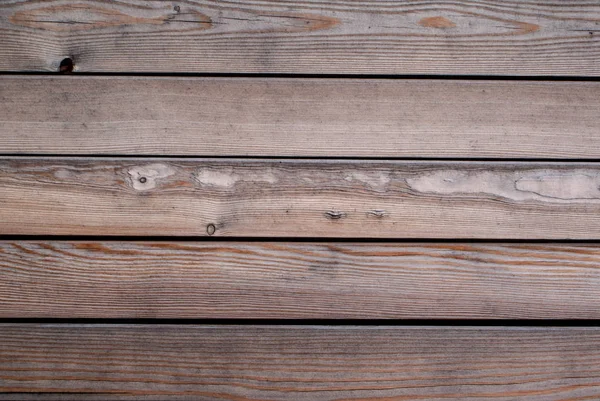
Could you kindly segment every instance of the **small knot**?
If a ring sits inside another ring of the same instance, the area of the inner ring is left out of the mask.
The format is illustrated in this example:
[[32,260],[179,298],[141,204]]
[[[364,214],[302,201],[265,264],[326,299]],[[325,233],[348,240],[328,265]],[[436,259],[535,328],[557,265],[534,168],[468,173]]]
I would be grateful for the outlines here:
[[139,180],[139,182],[143,184],[147,182],[147,178],[145,177],[140,177]]
[[74,66],[73,59],[69,57],[67,57],[62,60],[59,66],[59,72],[62,73],[69,73],[73,72]]
[[384,210],[374,209],[376,210],[371,210],[367,212],[367,216],[372,216],[378,218],[382,218],[386,216],[386,211]]
[[346,214],[342,212],[338,211],[330,210],[331,211],[326,211],[324,214],[326,218],[334,220],[342,219],[340,218],[346,217]]
[[211,236],[215,233],[216,229],[215,225],[211,223],[212,224],[208,224],[206,228],[207,234]]

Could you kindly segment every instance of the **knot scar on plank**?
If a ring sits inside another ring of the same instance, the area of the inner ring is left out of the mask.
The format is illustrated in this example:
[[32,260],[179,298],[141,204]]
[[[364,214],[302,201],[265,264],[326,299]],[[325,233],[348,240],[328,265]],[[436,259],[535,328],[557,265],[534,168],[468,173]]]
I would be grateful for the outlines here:
[[329,219],[336,220],[346,217],[346,213],[344,213],[339,211],[329,210],[331,211],[327,211],[323,214]]
[[73,72],[74,66],[73,59],[69,57],[67,57],[62,60],[59,66],[59,72],[62,73],[69,73]]

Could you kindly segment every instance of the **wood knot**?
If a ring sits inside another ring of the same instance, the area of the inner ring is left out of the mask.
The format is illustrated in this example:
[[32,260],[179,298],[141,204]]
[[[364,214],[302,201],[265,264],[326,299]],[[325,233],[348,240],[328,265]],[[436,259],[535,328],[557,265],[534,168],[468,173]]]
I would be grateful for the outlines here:
[[175,174],[175,169],[174,169],[168,165],[159,163],[155,163],[147,165],[131,167],[128,171],[130,177],[132,186],[135,190],[142,191],[150,190],[156,188],[159,182]]
[[73,72],[74,68],[74,63],[72,57],[68,57],[63,59],[60,63],[59,68],[59,72],[62,73],[69,73]]
[[452,28],[456,27],[456,24],[450,20],[444,17],[440,16],[433,17],[423,18],[419,21],[419,25],[429,28],[443,29]]
[[338,220],[343,218],[346,217],[346,213],[339,211],[329,210],[324,213],[325,217],[332,220]]
[[206,230],[208,235],[211,236],[216,232],[216,227],[213,223],[207,225]]
[[375,210],[371,210],[367,212],[367,217],[384,218],[387,214],[385,210],[381,210],[377,209]]

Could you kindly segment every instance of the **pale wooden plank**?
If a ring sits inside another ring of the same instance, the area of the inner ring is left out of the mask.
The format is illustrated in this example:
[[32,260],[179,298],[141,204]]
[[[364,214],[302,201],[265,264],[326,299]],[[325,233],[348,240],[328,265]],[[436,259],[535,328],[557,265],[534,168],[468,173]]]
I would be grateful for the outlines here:
[[600,249],[597,245],[562,244],[358,243],[178,242],[130,242],[2,241],[0,248],[0,318],[159,318],[334,319],[600,319]]
[[600,168],[594,163],[380,162],[362,161],[221,159],[0,158],[0,234],[29,235],[129,235],[286,237],[421,238],[600,239]]
[[93,325],[0,325],[0,399],[115,399],[237,400],[317,400],[322,401],[345,400],[381,401],[386,400],[489,400],[566,401],[599,399],[598,367],[600,360],[600,331],[596,328],[506,328],[294,326]]
[[281,156],[484,158],[600,158],[600,123],[597,116],[600,105],[600,82],[545,82],[409,80],[191,78],[139,77],[63,77],[5,76],[0,78],[0,152],[7,154],[119,154],[146,155]]
[[597,22],[600,18],[600,3],[595,0],[573,1],[525,0],[520,1],[480,0],[393,1],[381,2],[333,0],[324,3],[315,0],[283,1],[234,0],[226,2],[191,0],[176,2],[129,0],[115,2],[84,0],[76,2],[7,0],[0,5],[0,70],[23,71],[57,71],[62,58],[73,57],[76,70],[88,72],[172,72],[412,74],[559,75],[600,76],[600,51]]

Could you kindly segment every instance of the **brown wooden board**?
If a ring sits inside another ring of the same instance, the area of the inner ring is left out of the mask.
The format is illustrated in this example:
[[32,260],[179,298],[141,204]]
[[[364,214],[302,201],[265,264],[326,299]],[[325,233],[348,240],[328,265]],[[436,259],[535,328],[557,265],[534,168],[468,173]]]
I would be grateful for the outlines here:
[[0,235],[89,235],[295,237],[400,238],[596,239],[600,239],[600,168],[594,163],[383,162],[314,160],[69,158],[0,158]]
[[558,401],[591,400],[600,398],[598,367],[600,360],[600,331],[596,328],[506,328],[297,326],[59,325],[18,324],[0,326],[0,399],[97,400],[164,399],[191,400],[331,400],[394,401],[415,400],[495,400]]
[[600,83],[588,82],[397,80],[232,78],[115,77],[82,77],[12,76],[0,76],[0,154],[19,154],[141,155],[349,157],[506,158],[600,158]]
[[594,245],[570,244],[359,243],[181,242],[2,241],[0,247],[0,318],[124,318],[305,319],[600,319],[600,249]]
[[72,57],[76,70],[87,72],[163,72],[384,74],[533,75],[554,76],[559,75],[600,76],[600,46],[597,23],[600,19],[600,4],[596,1],[560,1],[542,0],[504,1],[499,0],[475,1],[395,1],[381,2],[332,0],[327,2],[279,0],[264,2],[254,0],[219,2],[205,0],[159,1],[126,0],[117,2],[83,0],[75,2],[8,0],[0,4],[0,71],[57,71],[63,58]]

